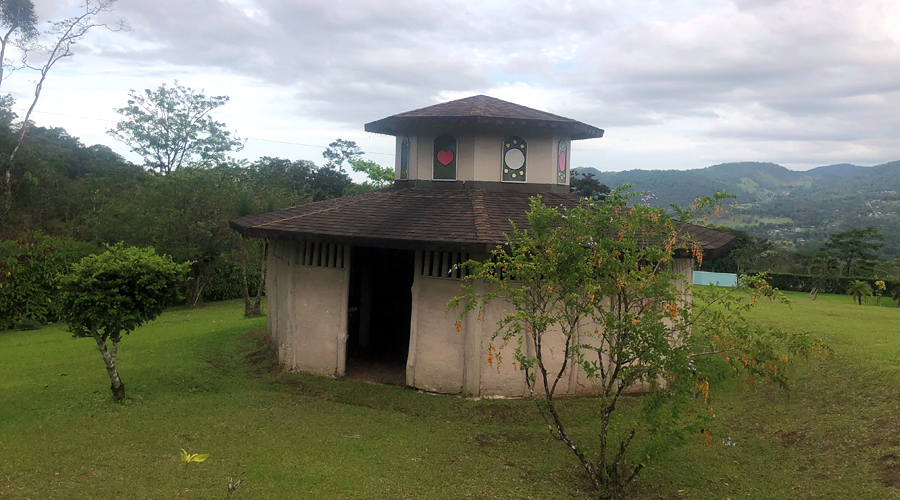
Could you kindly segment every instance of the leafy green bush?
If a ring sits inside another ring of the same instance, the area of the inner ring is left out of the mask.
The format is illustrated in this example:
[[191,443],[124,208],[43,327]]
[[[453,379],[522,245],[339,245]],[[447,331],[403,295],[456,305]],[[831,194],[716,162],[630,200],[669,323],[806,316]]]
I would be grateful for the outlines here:
[[[215,301],[244,298],[243,276],[240,262],[232,260],[218,259],[206,269],[204,279],[205,283],[202,294],[204,301]],[[255,290],[258,285],[260,277],[260,263],[255,259],[249,259],[248,266],[248,281],[250,290]]]
[[68,237],[48,235],[42,231],[31,231],[27,229],[16,237],[0,241],[0,330],[11,329],[27,318],[42,323],[58,321],[62,315],[58,299],[58,275],[68,272],[73,263],[97,251],[97,247],[91,244],[80,242]]
[[105,253],[86,257],[72,266],[72,271],[60,278],[61,298],[65,319],[74,337],[91,337],[96,341],[111,380],[111,389],[116,400],[124,398],[124,387],[115,368],[115,361],[122,333],[127,334],[143,324],[153,320],[167,307],[182,299],[180,291],[191,263],[175,264],[170,257],[158,255],[153,248],[126,247],[120,243],[109,247]]
[[[814,286],[814,277],[810,275],[793,274],[783,273],[769,273],[769,285],[783,291],[809,292]],[[837,294],[844,294],[849,286],[854,282],[858,280],[867,283],[873,290],[876,286],[876,281],[884,281],[888,291],[900,288],[900,281],[895,281],[881,280],[874,278],[842,277],[833,278],[825,281],[822,293]]]
[[28,331],[40,329],[43,325],[38,321],[30,318],[26,318],[19,322],[17,326],[18,329],[24,331]]

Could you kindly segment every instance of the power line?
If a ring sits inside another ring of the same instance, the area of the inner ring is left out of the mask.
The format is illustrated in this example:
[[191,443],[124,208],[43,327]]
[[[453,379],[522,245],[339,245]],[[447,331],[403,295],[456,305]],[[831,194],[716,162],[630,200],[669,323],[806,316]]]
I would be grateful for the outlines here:
[[[244,139],[256,141],[291,145],[320,148],[324,150],[329,148],[328,146],[316,145],[286,141],[266,139],[251,137],[244,137]],[[33,113],[39,113],[58,116],[62,116],[83,119],[113,123],[117,123],[117,121],[113,120],[67,114],[35,110]],[[367,154],[395,157],[395,153],[369,152],[364,153]],[[27,111],[25,108],[13,108],[14,110]]]

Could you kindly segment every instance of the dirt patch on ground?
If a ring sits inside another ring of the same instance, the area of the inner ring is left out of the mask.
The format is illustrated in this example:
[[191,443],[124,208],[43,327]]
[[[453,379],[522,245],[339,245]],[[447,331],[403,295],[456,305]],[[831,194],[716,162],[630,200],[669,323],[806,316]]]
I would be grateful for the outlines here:
[[474,442],[478,448],[491,448],[510,443],[515,443],[532,442],[540,439],[533,434],[508,431],[503,432],[498,432],[475,435]]
[[406,366],[401,364],[380,362],[372,359],[354,359],[348,361],[344,378],[372,383],[397,386],[402,387],[406,385]]
[[[481,404],[473,408],[475,414],[486,422],[503,423],[510,423],[515,421],[522,420],[525,415],[522,408],[518,405],[495,403],[488,403],[486,404]],[[528,410],[534,410],[534,408],[529,407]]]
[[887,454],[878,459],[878,468],[880,472],[882,481],[885,486],[896,488],[900,488],[900,457],[894,454]]
[[786,448],[793,448],[800,444],[805,439],[809,432],[808,430],[800,429],[801,430],[785,431],[779,431],[775,432],[775,436],[779,438],[783,447]]

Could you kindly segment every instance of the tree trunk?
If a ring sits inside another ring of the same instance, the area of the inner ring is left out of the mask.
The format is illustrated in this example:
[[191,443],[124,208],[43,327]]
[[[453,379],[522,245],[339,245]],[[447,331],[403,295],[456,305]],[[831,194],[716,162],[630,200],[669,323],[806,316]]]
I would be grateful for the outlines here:
[[266,270],[265,266],[266,248],[266,242],[262,244],[260,278],[255,298],[251,301],[248,278],[247,263],[249,259],[249,253],[248,249],[249,243],[247,239],[242,237],[241,245],[242,247],[242,268],[244,288],[245,309],[244,316],[249,318],[261,315],[261,298],[264,287],[265,276]]
[[119,343],[121,339],[119,336],[112,339],[112,348],[108,350],[106,340],[101,337],[96,331],[91,333],[96,342],[99,350],[106,366],[107,372],[111,381],[111,391],[116,402],[121,402],[125,396],[125,387],[118,374],[115,365],[116,357]]

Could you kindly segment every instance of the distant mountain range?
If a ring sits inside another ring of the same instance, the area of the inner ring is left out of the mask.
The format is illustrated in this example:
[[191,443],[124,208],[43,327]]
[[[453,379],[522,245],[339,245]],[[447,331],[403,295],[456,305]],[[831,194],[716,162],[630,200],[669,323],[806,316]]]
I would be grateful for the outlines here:
[[575,169],[574,175],[592,173],[601,182],[613,188],[625,184],[632,184],[636,190],[651,192],[655,196],[654,203],[666,207],[673,203],[683,206],[689,204],[697,197],[723,191],[736,195],[738,206],[722,219],[713,223],[742,229],[755,236],[767,237],[793,249],[810,250],[821,245],[828,234],[856,227],[875,226],[887,237],[882,255],[887,258],[900,257],[900,160],[872,167],[843,164],[824,166],[805,171],[795,171],[773,163],[744,162],[720,164],[701,169],[683,171],[669,170],[634,170],[618,172],[603,172],[591,167]]

